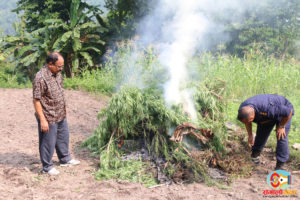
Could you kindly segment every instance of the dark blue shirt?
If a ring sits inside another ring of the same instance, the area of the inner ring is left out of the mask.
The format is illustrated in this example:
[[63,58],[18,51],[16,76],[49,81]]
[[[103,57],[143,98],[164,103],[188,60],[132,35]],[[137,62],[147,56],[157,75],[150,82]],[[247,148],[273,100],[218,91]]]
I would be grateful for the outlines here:
[[255,112],[255,118],[252,122],[264,124],[265,122],[274,121],[277,123],[279,123],[283,117],[288,117],[292,109],[293,111],[293,116],[294,114],[294,110],[293,106],[287,99],[283,97],[278,95],[266,94],[263,94],[255,96],[249,98],[243,102],[240,106],[240,108],[246,106],[250,106],[254,108]]

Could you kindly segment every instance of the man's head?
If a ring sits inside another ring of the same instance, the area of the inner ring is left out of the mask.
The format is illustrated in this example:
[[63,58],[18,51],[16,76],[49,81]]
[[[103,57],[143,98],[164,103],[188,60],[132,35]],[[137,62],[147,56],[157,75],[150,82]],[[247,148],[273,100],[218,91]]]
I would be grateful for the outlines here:
[[62,70],[64,66],[64,60],[62,56],[62,55],[57,52],[53,52],[49,54],[46,59],[46,64],[47,62],[48,67],[53,74],[57,74],[58,72],[62,71]]
[[238,114],[237,119],[242,122],[245,123],[249,123],[253,121],[255,117],[255,112],[253,107],[249,106],[243,106],[245,107],[242,107],[238,110]]

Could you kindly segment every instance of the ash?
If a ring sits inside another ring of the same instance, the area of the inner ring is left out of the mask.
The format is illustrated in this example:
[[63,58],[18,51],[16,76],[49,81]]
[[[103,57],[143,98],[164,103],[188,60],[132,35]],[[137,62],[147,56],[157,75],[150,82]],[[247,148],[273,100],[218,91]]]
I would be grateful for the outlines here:
[[163,169],[166,163],[166,160],[160,157],[156,158],[153,158],[155,157],[149,155],[148,150],[144,147],[141,148],[141,149],[134,151],[133,151],[128,154],[121,157],[121,160],[124,161],[133,159],[138,161],[149,162],[150,164],[150,169],[153,173],[154,176],[160,184],[164,184],[168,185],[174,182],[170,179],[164,174],[162,169]]

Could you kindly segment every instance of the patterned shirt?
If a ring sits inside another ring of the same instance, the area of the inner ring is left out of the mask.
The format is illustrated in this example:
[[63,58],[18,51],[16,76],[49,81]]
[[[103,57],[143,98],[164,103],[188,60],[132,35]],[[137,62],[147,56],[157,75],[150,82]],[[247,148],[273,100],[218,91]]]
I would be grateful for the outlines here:
[[43,112],[47,120],[51,124],[56,123],[62,120],[66,117],[66,105],[65,101],[63,85],[63,81],[61,73],[53,74],[47,66],[44,66],[36,75],[33,84],[33,98],[41,102]]

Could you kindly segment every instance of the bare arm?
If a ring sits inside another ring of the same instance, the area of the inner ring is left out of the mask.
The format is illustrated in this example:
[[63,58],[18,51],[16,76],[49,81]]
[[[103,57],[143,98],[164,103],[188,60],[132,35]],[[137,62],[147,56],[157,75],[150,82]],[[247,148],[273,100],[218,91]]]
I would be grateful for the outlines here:
[[254,142],[252,130],[252,124],[250,121],[249,123],[245,123],[245,125],[248,135],[248,146],[251,147],[254,145]]
[[41,123],[41,126],[42,132],[47,133],[49,130],[49,125],[47,120],[46,119],[42,110],[42,106],[39,100],[34,99],[33,101],[34,107],[37,113]]
[[283,117],[279,125],[279,126],[284,127],[286,124],[290,119],[292,115],[293,111],[294,110],[291,110],[289,116],[285,117]]
[[289,121],[293,113],[293,110],[291,109],[290,113],[287,117],[283,117],[280,123],[279,122],[279,126],[276,127],[276,131],[277,139],[280,140],[285,138],[286,137],[285,128],[286,123]]

